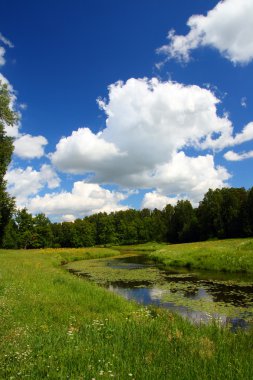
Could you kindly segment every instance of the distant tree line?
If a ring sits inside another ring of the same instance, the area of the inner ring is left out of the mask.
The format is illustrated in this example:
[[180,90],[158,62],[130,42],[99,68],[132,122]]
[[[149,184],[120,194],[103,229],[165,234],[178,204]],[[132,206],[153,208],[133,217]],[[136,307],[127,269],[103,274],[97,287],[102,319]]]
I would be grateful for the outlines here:
[[161,211],[157,209],[151,210],[147,209],[137,210],[133,209],[109,213],[100,213],[78,219],[73,222],[52,223],[43,213],[33,216],[24,209],[17,211],[9,222],[0,241],[3,248],[14,248],[75,247],[84,247],[97,245],[120,244],[137,244],[151,241],[177,243],[214,239],[245,237],[253,236],[253,187],[248,190],[241,188],[225,188],[208,191],[197,208],[193,208],[189,200],[180,200],[174,207],[169,204]]

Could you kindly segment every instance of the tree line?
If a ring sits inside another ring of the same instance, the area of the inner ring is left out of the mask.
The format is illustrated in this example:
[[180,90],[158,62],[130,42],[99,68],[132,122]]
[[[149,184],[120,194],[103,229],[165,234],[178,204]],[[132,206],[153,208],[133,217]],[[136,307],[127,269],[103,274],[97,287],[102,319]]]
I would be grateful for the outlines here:
[[67,247],[84,247],[97,245],[136,244],[154,241],[158,242],[179,243],[197,241],[217,238],[221,239],[253,236],[253,186],[251,189],[235,188],[209,189],[196,209],[188,200],[180,200],[174,207],[169,204],[162,210],[156,209],[152,210],[146,209],[138,210],[132,209],[109,213],[102,212],[76,220],[72,222],[53,223],[43,214],[32,216],[26,209],[18,210],[13,216],[6,227],[2,242],[2,248],[22,248]]

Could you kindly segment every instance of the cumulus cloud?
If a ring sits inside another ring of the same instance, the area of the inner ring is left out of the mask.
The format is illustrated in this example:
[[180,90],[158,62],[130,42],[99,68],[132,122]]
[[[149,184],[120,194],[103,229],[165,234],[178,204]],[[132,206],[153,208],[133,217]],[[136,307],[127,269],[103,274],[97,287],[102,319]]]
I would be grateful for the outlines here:
[[86,171],[91,171],[96,170],[98,166],[103,165],[103,162],[110,163],[114,158],[122,155],[113,143],[107,142],[104,140],[101,133],[94,134],[87,128],[79,128],[78,130],[73,132],[71,136],[61,138],[56,147],[56,151],[51,155],[52,163],[61,170],[72,173],[82,173]]
[[122,210],[126,210],[127,207],[120,204],[122,200],[126,199],[127,195],[123,193],[102,188],[99,184],[87,183],[83,181],[74,182],[73,188],[71,192],[64,192],[49,194],[42,196],[37,196],[30,200],[27,206],[28,210],[33,213],[38,213],[42,212],[49,216],[62,217],[63,214],[63,220],[67,220],[70,221],[78,217],[83,217],[90,214],[101,212],[109,212]]
[[229,161],[241,161],[249,158],[253,158],[253,151],[250,151],[241,153],[237,153],[233,151],[229,151],[224,154],[224,158]]
[[248,64],[253,58],[253,44],[252,35],[253,13],[253,4],[252,0],[225,0],[219,2],[213,9],[208,12],[206,16],[202,15],[194,15],[190,17],[187,23],[190,29],[188,35],[176,35],[174,30],[171,30],[168,35],[169,43],[158,49],[158,52],[166,54],[168,58],[175,58],[181,61],[189,61],[191,51],[202,46],[209,46],[218,49],[221,54],[235,64]]
[[156,176],[159,179],[160,187],[168,193],[180,194],[181,198],[186,191],[192,200],[196,197],[196,200],[202,197],[205,192],[210,188],[219,188],[223,186],[230,177],[230,175],[225,168],[220,166],[216,167],[215,165],[213,156],[209,155],[193,157],[186,156],[184,152],[179,152],[173,156],[173,159],[168,163],[160,166],[157,171]]
[[242,132],[238,133],[233,137],[233,127],[229,119],[227,125],[223,128],[222,132],[214,129],[212,133],[207,134],[207,135],[203,140],[198,143],[198,146],[202,149],[206,149],[211,148],[215,150],[221,150],[226,147],[238,145],[248,141],[253,140],[253,122],[248,123],[242,130]]
[[[131,78],[126,83],[118,82],[109,87],[109,97],[108,102],[99,100],[100,106],[107,114],[106,127],[99,135],[93,134],[88,128],[80,129],[69,137],[61,139],[52,156],[52,162],[60,169],[67,172],[78,173],[93,170],[98,176],[110,180],[123,176],[139,173],[156,167],[156,165],[170,160],[174,152],[187,146],[199,147],[208,136],[218,132],[225,139],[232,134],[233,130],[231,123],[226,117],[218,117],[216,110],[216,105],[219,101],[211,91],[195,86],[185,86],[179,83],[167,82],[162,82],[157,79],[137,79]],[[210,138],[210,143],[206,143],[206,148],[212,147],[213,142]]]
[[[77,174],[94,172],[93,182],[100,183],[115,183],[127,188],[142,188],[159,190],[151,197],[156,197],[156,201],[162,203],[166,196],[173,199],[187,190],[192,200],[199,201],[208,188],[223,187],[229,177],[229,173],[223,167],[216,167],[212,155],[200,152],[207,149],[219,149],[245,141],[250,138],[253,131],[252,123],[245,127],[242,132],[233,137],[233,126],[227,116],[218,116],[217,111],[217,105],[219,101],[211,91],[197,86],[186,86],[173,82],[163,82],[156,79],[137,79],[131,78],[126,83],[118,82],[110,86],[108,101],[99,99],[99,106],[106,114],[106,128],[100,133],[96,135],[86,128],[81,128],[70,136],[61,139],[51,156],[53,164],[59,169],[63,171]],[[189,157],[182,151],[187,148],[195,152],[194,157]]]
[[145,180],[151,185],[148,187],[157,187],[157,191],[146,194],[143,205],[146,207],[154,205],[158,208],[162,209],[167,202],[173,205],[180,199],[189,199],[195,206],[202,198],[206,191],[210,188],[220,188],[226,185],[230,175],[226,169],[220,166],[216,167],[212,155],[192,157],[187,157],[183,151],[175,154],[170,162],[159,166],[152,176],[146,176]]
[[230,144],[233,145],[241,144],[248,141],[253,140],[253,122],[250,122],[243,128],[242,132],[237,134],[234,139],[234,144]]
[[170,197],[160,194],[156,191],[152,191],[145,194],[142,203],[142,208],[155,209],[155,208],[161,210],[168,204],[170,204],[174,206],[177,203],[178,199],[177,197]]
[[39,158],[43,156],[44,154],[44,146],[48,143],[46,138],[42,136],[32,136],[28,134],[23,134],[25,135],[18,135],[14,142],[14,153],[18,156],[24,159],[28,159]]
[[18,168],[9,169],[6,174],[5,177],[8,187],[7,186],[8,191],[11,195],[16,197],[17,205],[20,207],[25,207],[28,201],[29,197],[33,196],[46,186],[50,189],[53,189],[59,186],[60,182],[60,179],[50,165],[43,164],[39,171],[35,170],[29,165],[26,169]]

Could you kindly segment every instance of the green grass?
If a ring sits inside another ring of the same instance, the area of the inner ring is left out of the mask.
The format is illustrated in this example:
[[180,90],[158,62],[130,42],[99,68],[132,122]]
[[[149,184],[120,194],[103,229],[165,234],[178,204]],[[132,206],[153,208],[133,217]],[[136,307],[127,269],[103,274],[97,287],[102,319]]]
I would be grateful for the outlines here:
[[[29,250],[30,253],[37,253],[56,256],[61,262],[63,264],[70,262],[82,260],[111,257],[119,254],[119,251],[117,249],[92,247],[86,248],[51,248],[37,249]],[[26,252],[25,250],[21,250],[18,252],[22,253]]]
[[202,242],[182,244],[167,245],[153,252],[148,253],[148,257],[156,261],[164,264],[168,266],[179,267],[184,267],[209,270],[228,272],[238,272],[253,273],[253,239],[230,239],[226,240],[222,240]]
[[162,243],[151,242],[142,244],[134,245],[129,245],[113,246],[110,248],[116,249],[122,251],[136,251],[145,252],[157,250],[167,246],[166,243]]
[[[94,284],[69,274],[60,265],[62,260],[67,261],[80,255],[69,250],[63,251],[54,253],[41,251],[0,251],[0,379],[51,379],[91,380],[96,379],[141,380],[236,379],[249,380],[253,378],[253,331],[232,333],[227,329],[221,329],[214,325],[197,327],[177,316],[162,310],[142,308]],[[109,254],[95,249],[86,251],[79,254],[98,257]]]

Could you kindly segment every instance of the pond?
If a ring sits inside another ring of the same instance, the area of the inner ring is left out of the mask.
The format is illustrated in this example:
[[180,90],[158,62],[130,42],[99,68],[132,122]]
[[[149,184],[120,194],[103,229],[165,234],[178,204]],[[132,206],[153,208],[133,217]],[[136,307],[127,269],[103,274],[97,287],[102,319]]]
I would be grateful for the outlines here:
[[230,324],[233,331],[239,328],[247,328],[253,325],[253,277],[242,274],[230,274],[202,271],[179,270],[174,268],[166,268],[159,266],[147,259],[145,255],[125,252],[122,256],[113,258],[82,261],[69,264],[67,268],[72,272],[90,279],[104,286],[129,300],[134,300],[144,305],[154,305],[168,309],[179,314],[195,323],[207,323],[213,320],[217,321],[222,325]]

